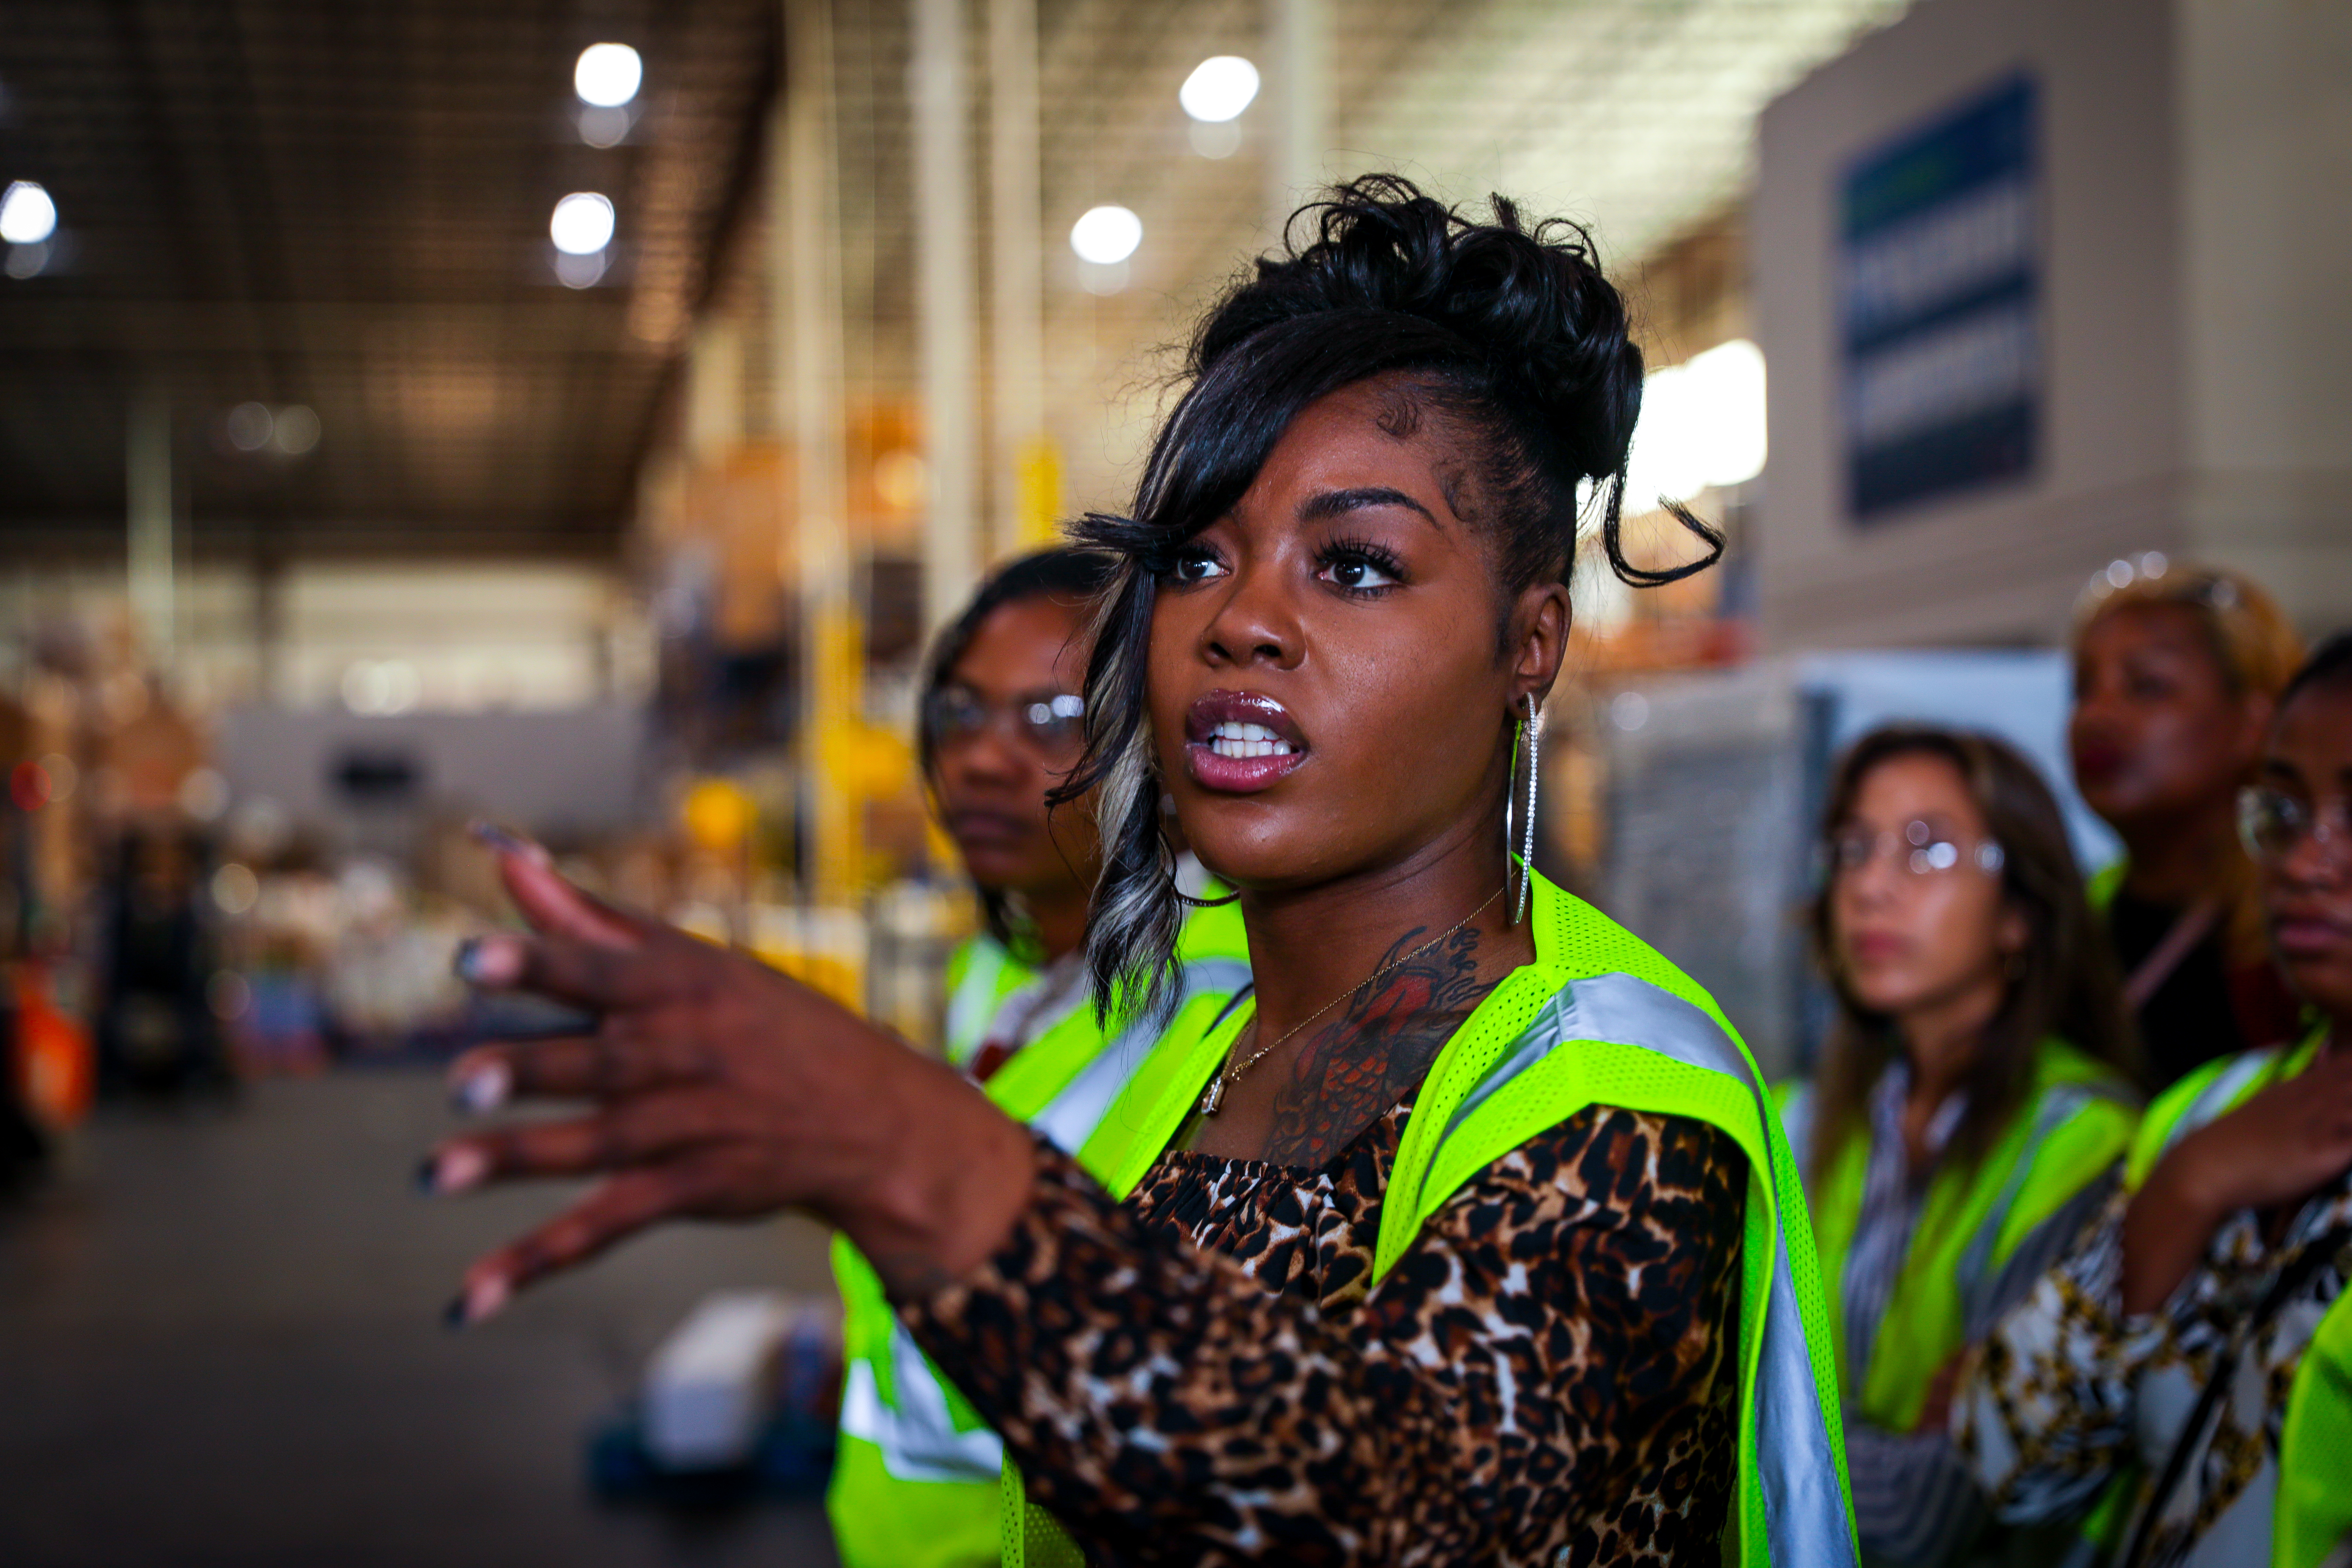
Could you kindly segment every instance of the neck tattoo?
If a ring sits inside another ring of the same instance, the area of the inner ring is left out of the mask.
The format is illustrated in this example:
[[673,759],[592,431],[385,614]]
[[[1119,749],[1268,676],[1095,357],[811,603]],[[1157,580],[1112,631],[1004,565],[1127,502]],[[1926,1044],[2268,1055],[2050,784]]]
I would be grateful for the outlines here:
[[1503,895],[1504,888],[1500,887],[1445,931],[1405,953],[1382,963],[1365,980],[1333,996],[1271,1043],[1241,1060],[1223,1066],[1208,1086],[1197,1109],[1204,1118],[1217,1115],[1227,1088],[1237,1083],[1249,1069],[1346,998],[1370,985],[1391,972],[1432,950],[1462,930]]

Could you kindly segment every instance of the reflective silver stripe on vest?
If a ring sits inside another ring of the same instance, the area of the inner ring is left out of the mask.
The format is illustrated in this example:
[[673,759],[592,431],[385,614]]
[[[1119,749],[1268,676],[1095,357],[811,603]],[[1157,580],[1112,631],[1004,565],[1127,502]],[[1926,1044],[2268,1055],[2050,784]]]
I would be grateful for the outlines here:
[[[1776,1200],[1776,1251],[1759,1370],[1756,1460],[1765,1507],[1770,1562],[1787,1568],[1851,1568],[1856,1562],[1848,1515],[1790,1271],[1786,1226],[1778,1222],[1778,1172],[1767,1170],[1762,1178]],[[1506,1083],[1562,1045],[1584,1039],[1650,1050],[1687,1066],[1732,1078],[1746,1088],[1755,1101],[1768,1161],[1775,1157],[1770,1134],[1773,1108],[1742,1052],[1705,1010],[1650,983],[1619,973],[1575,980],[1560,990],[1450,1121],[1446,1134]]]
[[[1083,1147],[1149,1053],[1160,1032],[1155,1019],[1146,1016],[1131,1020],[1028,1124],[1065,1152],[1075,1154]],[[1235,991],[1249,983],[1250,970],[1245,961],[1206,957],[1183,965],[1180,978],[1179,1008],[1202,994]]]
[[950,996],[943,1026],[945,1054],[952,1065],[966,1065],[982,1044],[983,1032],[993,1016],[995,986],[1008,959],[1003,949],[992,942],[974,949],[974,956],[954,994]]
[[1973,1334],[1989,1313],[1985,1298],[1999,1277],[1991,1263],[1998,1239],[2028,1179],[2041,1146],[2079,1111],[2096,1100],[2118,1098],[2088,1083],[2058,1084],[2044,1093],[2035,1111],[2033,1123],[2018,1158],[1958,1263],[1958,1284],[1963,1305],[1963,1320]]
[[2221,1071],[2196,1097],[2165,1133],[2163,1148],[2168,1152],[2183,1137],[2217,1119],[2230,1109],[2232,1100],[2263,1073],[2271,1069],[2284,1055],[2279,1048],[2250,1053]]
[[873,1367],[863,1360],[853,1360],[845,1369],[840,1424],[845,1434],[877,1446],[888,1474],[904,1481],[996,1483],[1003,1462],[1002,1441],[985,1426],[957,1431],[943,1384],[903,1325],[894,1324],[889,1349],[898,1407],[884,1403]]

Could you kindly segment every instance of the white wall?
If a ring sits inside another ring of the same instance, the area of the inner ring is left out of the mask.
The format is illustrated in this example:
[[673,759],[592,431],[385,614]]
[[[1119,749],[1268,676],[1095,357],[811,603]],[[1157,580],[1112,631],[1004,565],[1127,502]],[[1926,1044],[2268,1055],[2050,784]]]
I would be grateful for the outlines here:
[[2310,631],[2352,623],[2352,5],[2282,0],[2179,0],[2177,87],[2189,132],[2182,140],[2185,335],[2189,374],[2183,389],[2189,447],[2197,466],[2184,501],[2185,531],[2199,554],[2239,564],[2265,581]]
[[[1769,362],[1770,443],[1758,531],[1763,637],[1769,647],[2041,641],[2053,634],[2091,570],[2126,551],[2179,548],[2178,482],[2182,442],[2177,299],[2172,23],[2166,8],[2138,0],[1929,0],[1778,99],[1761,116],[1759,174],[1752,211],[1759,338]],[[1833,305],[1840,180],[1851,161],[2022,67],[2039,78],[2042,122],[2043,384],[2040,466],[2025,482],[1921,504],[1858,527],[1846,517]]]

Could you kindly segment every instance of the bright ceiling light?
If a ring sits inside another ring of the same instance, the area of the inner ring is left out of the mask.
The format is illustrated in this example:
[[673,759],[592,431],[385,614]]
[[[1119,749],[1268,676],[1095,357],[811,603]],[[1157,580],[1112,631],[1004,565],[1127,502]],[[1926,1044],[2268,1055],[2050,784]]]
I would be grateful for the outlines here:
[[604,248],[614,236],[615,222],[614,205],[604,195],[591,192],[569,194],[559,201],[554,210],[549,232],[559,251],[571,255],[590,256]]
[[575,89],[580,100],[597,107],[616,108],[631,101],[637,95],[642,80],[642,61],[636,50],[625,44],[598,43],[582,51],[575,68]]
[[1767,454],[1765,362],[1759,347],[1749,340],[1732,340],[1694,357],[1689,363],[1700,405],[1699,416],[1710,433],[1705,479],[1710,485],[1726,488],[1746,482],[1762,472]]
[[1729,488],[1751,479],[1763,470],[1766,456],[1765,364],[1759,349],[1748,340],[1732,340],[1647,377],[1625,485],[1625,508],[1630,514],[1648,511],[1663,499],[1685,500],[1707,488]]
[[1143,231],[1139,216],[1126,207],[1115,205],[1097,206],[1087,211],[1074,225],[1070,237],[1071,247],[1082,260],[1104,267],[1126,261],[1139,248]]
[[0,239],[15,245],[37,245],[47,240],[57,227],[57,211],[54,202],[43,185],[27,180],[11,183],[0,199]]
[[1260,74],[1248,59],[1235,56],[1217,56],[1205,59],[1192,71],[1179,90],[1180,104],[1192,120],[1206,122],[1228,121],[1239,116],[1253,100],[1260,89]]

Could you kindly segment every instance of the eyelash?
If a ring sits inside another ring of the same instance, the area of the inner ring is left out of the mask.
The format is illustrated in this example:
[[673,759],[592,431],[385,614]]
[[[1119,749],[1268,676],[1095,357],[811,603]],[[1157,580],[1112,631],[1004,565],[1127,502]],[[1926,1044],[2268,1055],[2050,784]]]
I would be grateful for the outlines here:
[[1392,580],[1387,584],[1366,587],[1335,583],[1331,585],[1354,597],[1377,597],[1403,584],[1406,574],[1402,559],[1387,549],[1368,540],[1341,538],[1329,542],[1318,553],[1316,563],[1318,577],[1339,565],[1350,563],[1369,566]]
[[1223,566],[1223,558],[1214,548],[1196,542],[1189,542],[1179,547],[1168,556],[1157,574],[1167,585],[1180,589],[1195,585],[1205,579],[1187,580],[1179,574],[1189,562],[1203,561]]

